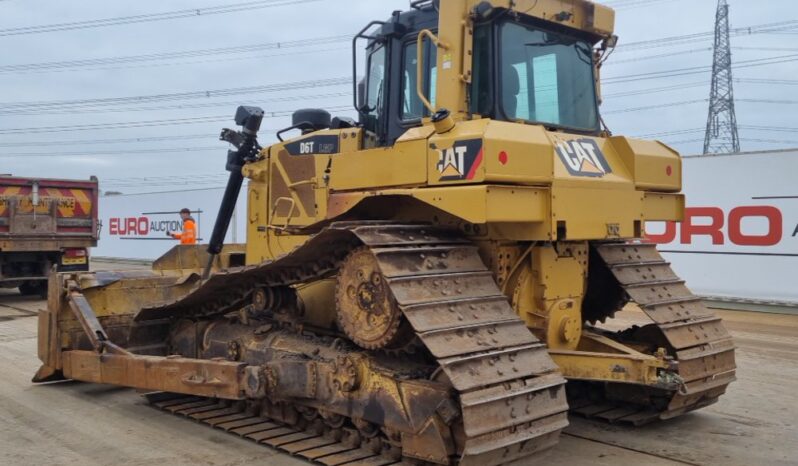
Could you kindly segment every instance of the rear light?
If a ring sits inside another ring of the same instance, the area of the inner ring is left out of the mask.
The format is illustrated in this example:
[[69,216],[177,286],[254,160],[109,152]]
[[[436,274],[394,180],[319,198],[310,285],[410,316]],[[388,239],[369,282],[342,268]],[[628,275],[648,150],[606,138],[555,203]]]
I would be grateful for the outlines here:
[[88,252],[84,249],[67,249],[65,250],[64,251],[64,257],[69,258],[79,258],[86,257]]

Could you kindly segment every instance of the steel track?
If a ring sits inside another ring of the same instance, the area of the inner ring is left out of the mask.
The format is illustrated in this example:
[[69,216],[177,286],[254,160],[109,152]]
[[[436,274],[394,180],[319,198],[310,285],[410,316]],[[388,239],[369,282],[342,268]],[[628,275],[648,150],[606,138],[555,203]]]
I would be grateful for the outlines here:
[[364,444],[355,431],[340,428],[336,429],[322,428],[317,425],[304,428],[294,427],[257,414],[247,403],[235,402],[168,393],[158,393],[145,396],[152,406],[168,413],[194,420],[200,423],[284,452],[318,464],[329,466],[403,466],[407,464],[395,456],[385,453],[373,442]]
[[[397,225],[376,223],[335,223],[287,256],[259,266],[228,271],[215,276],[180,301],[142,311],[136,320],[168,317],[211,316],[245,303],[249,292],[257,286],[278,287],[321,278],[331,273],[348,253],[358,247],[367,246],[374,255],[396,301],[421,342],[437,362],[439,379],[451,385],[460,406],[455,406],[453,436],[457,435],[458,450],[452,461],[464,465],[492,466],[531,456],[556,444],[560,432],[567,424],[567,404],[563,379],[543,344],[534,337],[514,311],[479,256],[477,247],[455,233],[420,225]],[[415,460],[441,462],[450,460],[430,457]],[[264,442],[270,440],[248,432]],[[274,434],[287,432],[274,427]]]
[[605,399],[582,398],[570,400],[572,413],[611,422],[638,425],[671,418],[715,403],[735,377],[734,345],[730,335],[718,318],[685,285],[659,253],[654,244],[636,243],[609,243],[597,246],[598,253],[625,292],[655,324],[677,364],[677,374],[682,386],[680,390],[667,394],[667,402],[660,407],[638,405]]

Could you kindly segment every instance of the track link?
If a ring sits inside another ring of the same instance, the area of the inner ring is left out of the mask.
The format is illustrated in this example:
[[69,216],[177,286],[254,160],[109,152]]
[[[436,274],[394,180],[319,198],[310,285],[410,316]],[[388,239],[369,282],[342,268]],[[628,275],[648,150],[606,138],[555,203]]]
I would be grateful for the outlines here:
[[563,379],[548,354],[546,347],[533,336],[514,311],[480,258],[476,246],[465,242],[447,243],[430,236],[427,244],[419,244],[418,239],[427,232],[422,228],[408,231],[405,227],[399,227],[390,234],[405,237],[416,245],[370,244],[394,297],[419,339],[434,357],[460,398],[465,440],[460,464],[499,464],[530,455],[555,445],[561,429],[567,426],[567,405]]
[[402,466],[408,464],[369,445],[364,445],[356,435],[343,429],[335,430],[325,430],[314,427],[300,429],[259,415],[245,403],[169,393],[156,393],[145,396],[151,406],[168,413],[194,420],[200,423],[284,452],[315,463],[327,466]]
[[640,425],[661,419],[669,419],[715,403],[735,377],[734,345],[730,335],[718,318],[685,285],[659,253],[654,244],[638,243],[609,243],[596,246],[598,253],[625,292],[654,323],[659,332],[657,344],[665,345],[676,362],[677,371],[674,378],[682,385],[679,390],[667,393],[665,401],[657,406],[641,406],[610,400],[597,402],[584,398],[571,401],[571,411],[584,416],[613,422]]
[[[357,222],[333,224],[288,255],[263,265],[222,272],[214,276],[178,302],[142,310],[136,320],[212,315],[241,306],[253,288],[286,286],[321,278],[332,273],[351,250],[365,246],[373,253],[396,301],[415,333],[439,366],[435,379],[450,384],[459,404],[452,414],[461,425],[451,430],[459,464],[484,466],[504,463],[533,455],[556,444],[561,430],[567,426],[567,403],[564,386],[565,382],[543,344],[534,337],[514,311],[479,256],[477,247],[456,233],[428,226]],[[441,458],[415,457],[416,460],[442,462]]]

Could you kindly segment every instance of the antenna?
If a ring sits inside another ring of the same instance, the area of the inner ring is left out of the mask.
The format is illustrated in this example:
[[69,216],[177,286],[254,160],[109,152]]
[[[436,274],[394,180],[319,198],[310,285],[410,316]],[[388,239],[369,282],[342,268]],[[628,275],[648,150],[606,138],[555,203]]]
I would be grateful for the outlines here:
[[732,78],[732,66],[729,33],[729,6],[726,0],[719,0],[716,15],[712,78],[708,118],[706,130],[703,154],[712,154],[735,153],[740,152],[740,147],[734,102]]

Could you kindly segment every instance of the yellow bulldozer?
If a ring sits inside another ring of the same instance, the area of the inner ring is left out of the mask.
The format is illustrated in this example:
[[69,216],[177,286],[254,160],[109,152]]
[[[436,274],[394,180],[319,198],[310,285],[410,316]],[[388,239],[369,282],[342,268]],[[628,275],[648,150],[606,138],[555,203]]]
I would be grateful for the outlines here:
[[[38,352],[43,364],[34,382],[67,379],[132,387],[144,391],[152,405],[324,465],[458,464],[488,466],[534,457],[556,444],[570,412],[609,421],[639,425],[676,416],[714,403],[735,377],[734,346],[727,331],[644,238],[645,222],[681,220],[684,207],[680,156],[662,143],[612,135],[601,120],[599,74],[602,62],[616,43],[613,9],[584,0],[420,0],[386,20],[369,23],[353,40],[353,87],[357,121],[314,109],[298,110],[276,144],[263,148],[256,141],[264,111],[243,105],[234,117],[241,130],[223,130],[222,139],[235,146],[226,159],[230,177],[209,247],[179,246],[155,262],[151,271],[62,274],[50,281],[48,308],[40,314]],[[223,244],[235,202],[247,180],[247,244]],[[628,305],[637,305],[651,323],[611,332],[600,324]],[[365,70],[357,70],[359,51],[365,45]]]

